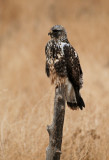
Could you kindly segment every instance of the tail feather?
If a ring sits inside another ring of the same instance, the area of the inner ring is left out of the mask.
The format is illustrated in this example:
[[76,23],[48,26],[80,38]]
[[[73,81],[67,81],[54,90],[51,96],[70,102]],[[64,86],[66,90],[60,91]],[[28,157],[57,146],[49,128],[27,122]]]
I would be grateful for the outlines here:
[[72,85],[70,81],[68,80],[66,84],[66,97],[68,108],[69,106],[72,110],[76,110],[80,108],[82,111],[83,107],[85,107],[85,105],[84,101],[81,96],[79,92],[79,90],[76,86]]
[[80,108],[82,111],[84,106],[85,108],[85,104],[83,99],[78,91],[75,91],[76,101],[77,102],[71,102],[67,101],[68,108],[69,106],[72,110],[76,110]]
[[67,105],[70,109],[75,110],[79,109],[77,103],[67,102]]
[[77,99],[77,104],[82,111],[83,107],[85,107],[85,104],[81,96],[80,96],[78,100]]
[[84,101],[79,92],[80,91],[75,91],[76,96],[77,104],[82,111],[84,109],[82,108],[86,106],[85,105]]

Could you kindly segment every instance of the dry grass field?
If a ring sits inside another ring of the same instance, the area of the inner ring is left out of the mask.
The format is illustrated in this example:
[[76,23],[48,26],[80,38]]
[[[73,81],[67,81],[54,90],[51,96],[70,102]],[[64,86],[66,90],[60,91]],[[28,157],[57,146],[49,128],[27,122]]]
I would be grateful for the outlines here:
[[84,98],[87,107],[82,111],[72,111],[66,105],[66,110],[64,127],[63,138],[62,153],[61,160],[109,160],[109,2],[105,0],[76,0],[78,1],[70,0],[55,0],[49,1],[39,0],[21,0],[17,1],[11,0],[0,0],[0,160],[44,160],[46,155],[45,151],[48,144],[48,134],[46,130],[46,125],[51,123],[53,114],[54,92],[54,88],[45,74],[45,52],[44,54],[45,45],[49,39],[47,33],[52,26],[56,24],[60,24],[64,26],[68,33],[69,40],[77,51],[79,55],[84,74],[84,86],[81,92]]

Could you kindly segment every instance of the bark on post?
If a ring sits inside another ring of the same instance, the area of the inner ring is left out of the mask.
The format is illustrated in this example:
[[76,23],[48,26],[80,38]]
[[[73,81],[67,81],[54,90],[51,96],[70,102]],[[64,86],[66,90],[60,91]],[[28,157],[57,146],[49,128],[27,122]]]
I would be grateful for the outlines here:
[[47,126],[47,130],[49,134],[49,144],[47,148],[46,149],[46,160],[60,160],[61,150],[62,139],[63,133],[64,116],[65,114],[65,87],[66,86],[62,85],[61,86],[55,89],[55,94],[54,107],[54,111],[53,120],[52,124]]

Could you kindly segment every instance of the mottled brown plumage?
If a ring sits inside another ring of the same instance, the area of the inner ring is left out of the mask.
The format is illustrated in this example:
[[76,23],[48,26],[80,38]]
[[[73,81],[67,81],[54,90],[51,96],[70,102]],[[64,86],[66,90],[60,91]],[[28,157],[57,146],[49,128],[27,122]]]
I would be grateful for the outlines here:
[[83,75],[79,60],[78,55],[74,48],[72,47],[67,38],[67,34],[64,28],[60,25],[56,25],[52,27],[50,32],[49,33],[50,37],[51,35],[51,39],[47,44],[45,48],[46,58],[46,73],[49,78],[50,76],[51,82],[51,83],[56,85],[57,86],[62,84],[63,83],[65,84],[66,88],[66,98],[68,106],[72,109],[77,109],[78,107],[82,110],[85,106],[84,102],[79,92],[80,88],[82,87],[83,81]]

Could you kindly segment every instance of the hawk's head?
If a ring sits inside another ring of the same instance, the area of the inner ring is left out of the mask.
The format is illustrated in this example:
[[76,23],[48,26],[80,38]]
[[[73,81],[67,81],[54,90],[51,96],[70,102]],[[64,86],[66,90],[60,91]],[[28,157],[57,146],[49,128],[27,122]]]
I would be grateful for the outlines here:
[[56,26],[53,26],[48,34],[49,36],[50,34],[51,38],[52,38],[61,39],[59,40],[67,39],[67,35],[66,31],[63,26],[59,25],[54,25]]

